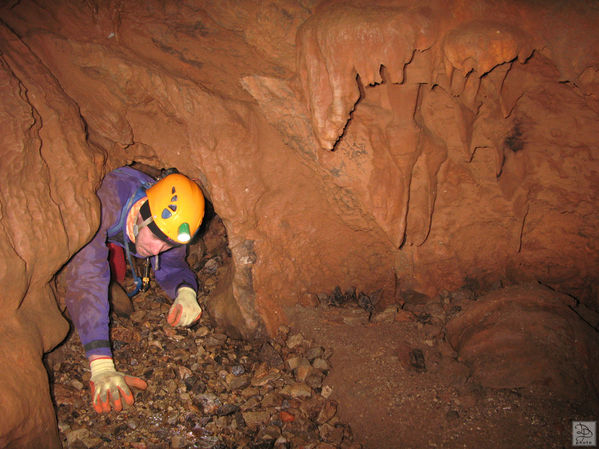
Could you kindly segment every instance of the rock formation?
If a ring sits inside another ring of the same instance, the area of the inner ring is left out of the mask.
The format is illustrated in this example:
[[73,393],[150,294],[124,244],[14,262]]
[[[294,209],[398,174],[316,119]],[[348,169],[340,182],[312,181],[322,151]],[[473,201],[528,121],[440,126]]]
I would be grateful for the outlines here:
[[509,389],[528,388],[540,392],[551,391],[553,397],[570,399],[575,398],[581,401],[599,395],[599,352],[597,348],[597,337],[589,327],[580,325],[580,319],[574,311],[575,305],[571,297],[558,294],[545,287],[534,285],[508,287],[495,291],[469,304],[460,315],[451,321],[447,328],[447,339],[460,355],[461,359],[471,367],[472,375],[484,386]]
[[381,291],[381,305],[396,302],[408,290],[432,296],[474,280],[481,287],[535,280],[576,297],[590,309],[599,309],[596,287],[599,264],[598,166],[599,72],[599,9],[595,1],[545,2],[361,0],[347,1],[208,2],[34,1],[5,1],[0,8],[0,39],[3,140],[0,193],[2,311],[4,319],[0,364],[18,368],[0,373],[5,421],[0,426],[0,447],[57,447],[53,413],[40,356],[62,340],[68,327],[55,304],[52,283],[61,266],[94,235],[100,211],[94,192],[107,170],[136,161],[159,167],[173,166],[199,181],[226,228],[232,259],[229,280],[208,303],[223,326],[245,337],[268,334],[286,321],[285,307],[313,300],[316,293],[354,286],[365,292]]

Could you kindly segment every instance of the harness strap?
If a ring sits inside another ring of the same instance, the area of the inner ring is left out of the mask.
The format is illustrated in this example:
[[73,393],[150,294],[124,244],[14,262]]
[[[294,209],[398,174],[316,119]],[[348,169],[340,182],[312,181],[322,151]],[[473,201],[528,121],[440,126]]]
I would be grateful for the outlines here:
[[132,297],[137,294],[140,290],[144,289],[144,292],[149,286],[149,277],[144,275],[144,279],[140,278],[137,273],[133,264],[129,244],[130,240],[127,234],[127,216],[133,204],[145,196],[147,187],[148,188],[154,183],[144,182],[134,193],[128,200],[124,208],[121,210],[121,214],[117,223],[108,229],[107,233],[109,237],[113,236],[122,231],[123,237],[123,242],[126,255],[135,285],[134,291],[127,292],[128,297]]

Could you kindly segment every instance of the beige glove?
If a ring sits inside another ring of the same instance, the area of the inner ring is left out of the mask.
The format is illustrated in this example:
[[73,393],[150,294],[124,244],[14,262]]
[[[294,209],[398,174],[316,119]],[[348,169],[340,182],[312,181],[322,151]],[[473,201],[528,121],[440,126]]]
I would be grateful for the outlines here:
[[129,387],[135,387],[143,390],[147,388],[147,383],[143,380],[137,377],[129,376],[115,370],[113,359],[108,357],[104,357],[90,361],[91,375],[90,383],[91,389],[92,403],[97,413],[108,412],[111,410],[111,404],[115,411],[121,411],[123,407],[122,398],[127,406],[134,404],[134,398]]
[[173,326],[189,326],[199,320],[202,314],[202,310],[197,301],[196,297],[196,293],[191,287],[180,287],[177,292],[177,296],[169,311],[167,318],[168,323]]

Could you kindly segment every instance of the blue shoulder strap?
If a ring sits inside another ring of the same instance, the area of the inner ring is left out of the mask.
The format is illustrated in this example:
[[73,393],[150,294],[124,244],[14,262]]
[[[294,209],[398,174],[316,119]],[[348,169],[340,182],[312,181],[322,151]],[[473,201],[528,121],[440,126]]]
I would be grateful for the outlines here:
[[132,206],[139,200],[146,196],[146,189],[154,184],[150,182],[144,182],[127,201],[126,205],[122,208],[120,217],[118,222],[107,230],[107,235],[111,237],[117,235],[121,230],[123,234],[123,242],[126,255],[136,287],[132,292],[127,292],[127,296],[131,297],[138,293],[143,288],[144,280],[138,276],[133,264],[130,251],[126,227],[127,215]]

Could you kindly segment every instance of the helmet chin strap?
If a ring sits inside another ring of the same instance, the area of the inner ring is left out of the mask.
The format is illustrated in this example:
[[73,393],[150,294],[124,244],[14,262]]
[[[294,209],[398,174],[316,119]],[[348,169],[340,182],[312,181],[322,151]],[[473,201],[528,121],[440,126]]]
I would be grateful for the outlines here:
[[140,230],[144,227],[148,226],[153,220],[154,219],[150,216],[140,224],[139,225],[135,224],[133,226],[133,230],[134,238],[137,238],[138,235]]

